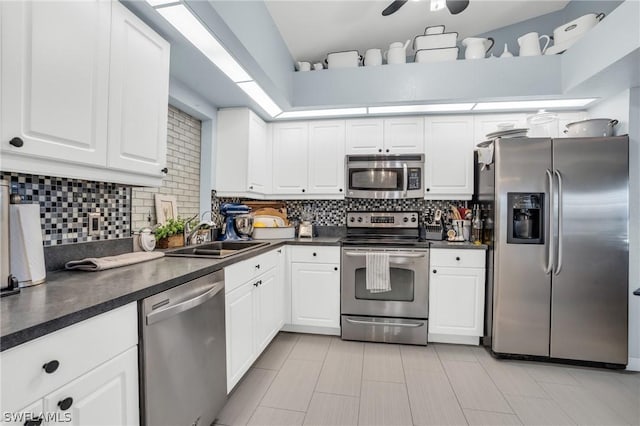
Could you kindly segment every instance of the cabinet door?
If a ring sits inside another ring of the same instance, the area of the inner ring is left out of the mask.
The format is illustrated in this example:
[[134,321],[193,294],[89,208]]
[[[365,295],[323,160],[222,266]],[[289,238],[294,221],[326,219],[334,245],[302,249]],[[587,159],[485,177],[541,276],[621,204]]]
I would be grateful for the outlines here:
[[254,319],[253,282],[249,282],[226,295],[225,308],[226,351],[227,363],[227,391],[230,392],[231,390],[251,365],[254,359]]
[[344,198],[345,154],[345,121],[318,121],[309,123],[309,150],[308,154],[309,176],[309,194],[335,194],[340,198]]
[[383,152],[383,119],[355,119],[346,121],[346,150],[347,154],[377,154]]
[[275,195],[299,195],[307,192],[307,183],[308,131],[308,127],[307,123],[297,123],[278,123],[273,125],[273,191]]
[[255,318],[256,342],[256,354],[260,354],[266,347],[272,339],[277,333],[280,327],[281,310],[282,304],[281,300],[282,293],[277,281],[277,270],[274,268],[261,276],[258,281],[259,283],[254,292],[256,313]]
[[[40,399],[33,403],[32,403],[25,407],[11,412],[3,411],[2,423],[2,426],[22,426],[32,424],[35,426],[42,417],[44,410],[44,403],[43,399]],[[30,419],[34,423],[27,423]]]
[[476,144],[486,140],[486,135],[499,130],[498,126],[510,124],[514,126],[514,128],[526,128],[527,126],[525,113],[514,113],[510,114],[494,114],[478,115],[474,117],[474,148]]
[[470,199],[473,194],[473,118],[469,116],[443,116],[441,117],[426,117],[425,122],[425,199]]
[[248,191],[260,194],[265,194],[270,192],[270,188],[268,172],[271,161],[270,151],[268,145],[267,124],[263,121],[254,112],[249,112],[248,157],[247,179]]
[[340,327],[340,277],[338,264],[291,263],[291,272],[292,298],[292,323],[298,325],[326,327]]
[[432,266],[429,285],[429,332],[436,334],[475,336],[483,336],[485,281],[483,268],[450,268]]
[[138,352],[137,347],[133,347],[82,376],[65,386],[50,394],[44,398],[44,407],[46,413],[56,413],[57,421],[46,422],[50,425],[137,425],[139,421],[138,396]]
[[277,279],[280,286],[280,298],[281,304],[279,329],[281,329],[284,324],[291,324],[291,293],[289,259],[288,261],[289,250],[286,245],[277,250],[279,254],[277,269],[278,278]]
[[161,176],[166,163],[169,70],[169,44],[154,31],[121,4],[116,2],[113,5],[112,19],[110,80],[109,93],[109,120],[108,167],[116,169],[155,176]]
[[[1,104],[0,119],[1,123],[0,151],[91,165],[106,166],[108,92],[109,74],[109,35],[111,2],[96,0],[81,2],[2,2],[1,49]],[[25,144],[21,147],[11,146],[8,141],[19,136]]]
[[424,119],[421,117],[408,117],[406,118],[393,118],[384,120],[384,152],[392,154],[422,154],[424,151]]

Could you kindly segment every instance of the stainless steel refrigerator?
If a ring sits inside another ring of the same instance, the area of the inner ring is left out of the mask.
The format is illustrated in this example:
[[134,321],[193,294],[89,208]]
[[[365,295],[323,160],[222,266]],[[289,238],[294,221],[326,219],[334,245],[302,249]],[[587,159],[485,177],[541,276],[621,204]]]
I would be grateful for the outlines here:
[[628,313],[628,237],[629,233],[628,136],[605,138],[526,138],[500,139],[494,142],[493,164],[483,167],[477,163],[477,200],[487,208],[488,216],[485,221],[494,221],[489,268],[489,276],[488,327],[492,349],[497,354],[526,355],[618,365],[627,365]]

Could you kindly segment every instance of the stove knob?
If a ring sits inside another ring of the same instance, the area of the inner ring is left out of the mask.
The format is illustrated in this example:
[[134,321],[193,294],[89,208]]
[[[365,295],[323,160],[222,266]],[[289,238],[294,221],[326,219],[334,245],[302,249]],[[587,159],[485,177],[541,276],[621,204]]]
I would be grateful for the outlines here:
[[411,220],[411,222],[415,223],[417,219],[415,218],[417,217],[412,217]]
[[404,223],[408,222],[409,219],[406,217],[404,217],[403,220],[403,222],[406,222]]
[[357,221],[360,223],[363,222],[363,218],[362,217],[358,217]]
[[355,222],[355,218],[353,217],[352,216],[349,220],[351,221],[349,222],[353,222],[351,223]]

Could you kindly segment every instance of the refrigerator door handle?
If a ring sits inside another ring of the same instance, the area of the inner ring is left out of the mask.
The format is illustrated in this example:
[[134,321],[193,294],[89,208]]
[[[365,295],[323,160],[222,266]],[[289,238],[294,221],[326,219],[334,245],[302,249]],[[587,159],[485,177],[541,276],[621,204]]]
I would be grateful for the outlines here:
[[558,182],[558,232],[557,255],[557,265],[556,263],[554,274],[557,275],[561,272],[562,266],[562,255],[563,247],[562,243],[563,231],[563,179],[561,173],[557,169],[553,173],[557,176]]
[[554,240],[553,236],[554,224],[554,210],[553,206],[554,194],[554,180],[552,172],[549,168],[545,172],[548,180],[549,196],[548,208],[549,210],[549,237],[547,243],[547,251],[548,257],[547,264],[544,270],[545,274],[549,274],[552,272],[554,264]]

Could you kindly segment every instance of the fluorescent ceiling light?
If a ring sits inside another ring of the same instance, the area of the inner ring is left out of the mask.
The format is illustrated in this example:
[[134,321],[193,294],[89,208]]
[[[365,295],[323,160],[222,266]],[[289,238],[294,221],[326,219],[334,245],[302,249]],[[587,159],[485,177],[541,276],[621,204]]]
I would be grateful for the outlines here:
[[473,110],[510,110],[527,109],[558,108],[579,107],[583,107],[596,100],[593,97],[588,99],[568,99],[546,100],[520,101],[492,102],[477,103]]
[[174,6],[159,8],[156,10],[225,74],[234,82],[250,81],[252,78],[236,61],[200,21],[182,4],[178,4]]
[[295,111],[285,112],[279,115],[277,119],[286,118],[294,118],[317,117],[336,116],[359,115],[366,115],[367,111],[368,110],[364,107],[360,108],[354,108],[332,109],[315,110]]
[[154,7],[163,6],[169,4],[175,3],[179,3],[179,0],[146,0],[146,1],[150,6]]
[[255,81],[250,81],[248,82],[243,82],[237,83],[239,87],[257,103],[262,109],[273,117],[274,117],[282,112],[282,110]]
[[388,106],[378,107],[369,107],[368,110],[370,114],[381,114],[400,113],[423,112],[433,112],[456,111],[468,111],[472,109],[475,104],[473,103],[460,103],[458,104],[443,104],[421,105]]
[[445,8],[446,2],[445,0],[431,0],[430,5],[430,11],[436,11],[441,10]]

